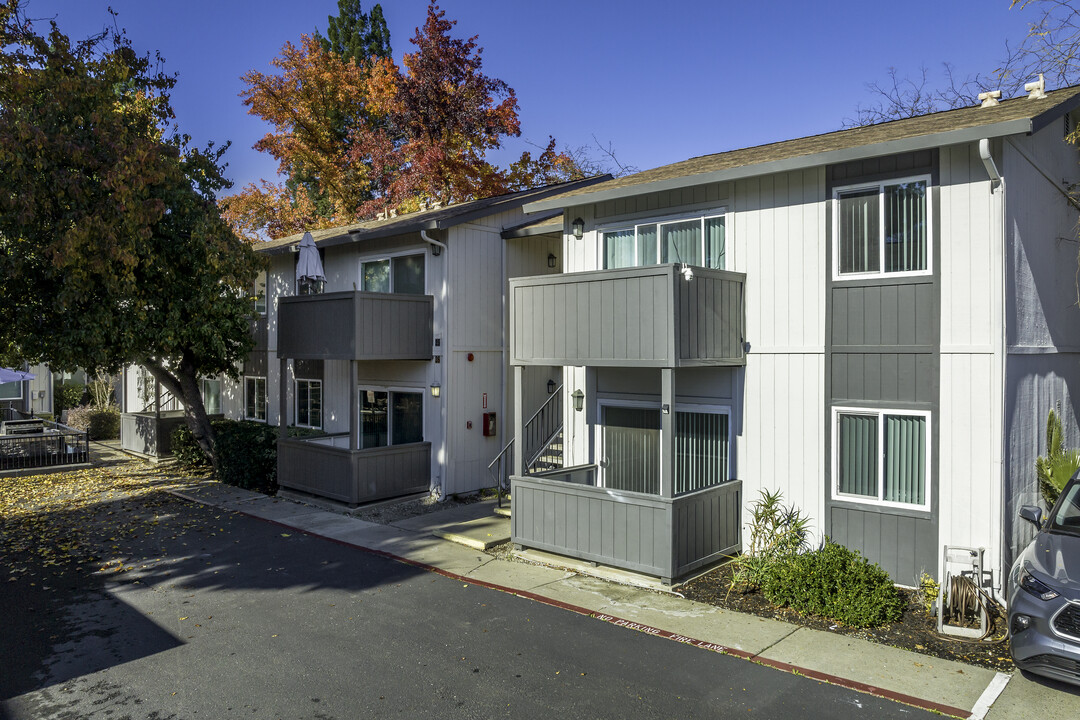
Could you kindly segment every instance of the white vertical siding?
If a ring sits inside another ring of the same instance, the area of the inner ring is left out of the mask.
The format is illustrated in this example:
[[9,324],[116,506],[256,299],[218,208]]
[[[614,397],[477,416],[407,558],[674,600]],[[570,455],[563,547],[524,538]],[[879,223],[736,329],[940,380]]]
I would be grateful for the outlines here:
[[346,360],[324,360],[323,365],[323,386],[322,390],[323,412],[323,429],[329,434],[345,433],[349,431],[350,423],[350,390],[349,373],[350,363]]
[[820,538],[825,524],[825,465],[824,350],[825,326],[825,178],[822,168],[737,181],[728,229],[729,245],[734,241],[735,270],[747,273],[746,290],[747,340],[750,344],[743,388],[741,424],[736,416],[738,478],[742,479],[746,504],[756,500],[762,488],[783,490],[786,501],[812,517]]
[[[447,325],[443,340],[444,390],[442,397],[446,413],[445,493],[469,492],[492,485],[485,468],[500,452],[509,420],[503,413],[504,357],[503,310],[504,276],[504,242],[499,234],[505,225],[521,221],[519,212],[490,216],[451,229],[447,241],[446,259],[448,272]],[[497,419],[497,436],[483,437],[482,424],[484,412],[495,412]],[[487,408],[482,407],[485,393],[487,397]]]
[[1030,538],[1032,529],[1015,515],[1022,504],[1041,504],[1034,467],[1035,459],[1046,452],[1045,425],[1050,408],[1062,418],[1067,447],[1080,448],[1080,389],[1080,310],[1076,309],[1077,213],[1059,190],[1080,180],[1077,149],[1063,142],[1063,121],[1058,120],[1034,135],[1011,137],[1002,143],[999,154],[1001,171],[1006,180],[1006,257],[1005,318],[1007,348],[1003,436],[1006,446],[1002,519],[1005,542],[1002,572],[1007,570],[1016,553]]
[[[931,481],[931,491],[939,494],[938,553],[943,545],[988,548],[988,567],[1000,568],[1002,453],[1002,292],[1001,189],[993,191],[975,143],[942,148],[939,154],[940,188],[938,249],[941,298],[940,408],[937,419],[938,473]],[[1002,579],[996,571],[993,582],[1000,589]]]

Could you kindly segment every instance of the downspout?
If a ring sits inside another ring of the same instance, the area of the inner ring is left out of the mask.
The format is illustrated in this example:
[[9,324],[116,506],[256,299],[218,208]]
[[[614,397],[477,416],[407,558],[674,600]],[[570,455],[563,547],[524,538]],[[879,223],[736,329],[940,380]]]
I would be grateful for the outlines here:
[[[447,246],[443,243],[431,237],[427,234],[427,230],[421,230],[420,235],[423,240],[433,246],[439,248],[439,253],[433,253],[435,254],[439,254],[447,249]],[[444,280],[445,278],[445,272],[444,274]]]
[[[445,258],[442,262],[442,273],[440,311],[443,320],[442,325],[441,361],[438,365],[435,378],[441,387],[447,390],[445,380],[445,364],[450,359],[449,346],[449,313],[447,308],[449,300],[449,288],[447,280],[448,272]],[[433,489],[440,503],[447,499],[446,484],[449,430],[447,420],[446,406],[449,401],[449,392],[441,394],[439,401],[440,425],[442,460],[440,464],[438,483]],[[432,256],[439,256],[447,249],[447,245],[431,237],[426,230],[420,230],[420,236],[422,240],[432,246]]]
[[1000,187],[1000,233],[1002,254],[1000,307],[1001,321],[1000,346],[1001,350],[1000,389],[1000,406],[1002,427],[999,436],[1001,444],[998,459],[1000,470],[999,504],[999,535],[1000,539],[997,580],[1001,587],[991,589],[999,600],[1003,598],[1008,568],[1005,567],[1005,531],[1008,508],[1006,469],[1005,460],[1007,440],[1006,434],[1007,390],[1007,336],[1006,303],[1008,271],[1006,200],[1006,188],[1005,181],[998,169],[990,151],[990,142],[987,137],[979,140],[979,154],[991,182],[991,195],[996,185]]

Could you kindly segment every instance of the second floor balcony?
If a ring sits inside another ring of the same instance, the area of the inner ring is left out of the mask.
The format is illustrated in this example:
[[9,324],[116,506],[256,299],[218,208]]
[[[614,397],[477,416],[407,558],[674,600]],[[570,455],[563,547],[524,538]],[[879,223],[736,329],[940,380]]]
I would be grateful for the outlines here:
[[690,266],[688,273],[680,265],[669,264],[630,268],[510,279],[511,364],[520,365],[675,367],[745,364],[745,274]]
[[277,350],[279,357],[302,359],[378,360],[428,360],[432,358],[433,334],[433,296],[352,291],[288,297],[279,299]]

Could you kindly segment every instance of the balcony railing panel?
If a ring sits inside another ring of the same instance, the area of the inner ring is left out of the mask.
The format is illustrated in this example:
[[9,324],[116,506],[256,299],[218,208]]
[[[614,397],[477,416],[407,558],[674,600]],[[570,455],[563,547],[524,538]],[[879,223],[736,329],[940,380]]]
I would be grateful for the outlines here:
[[306,296],[284,297],[279,300],[277,350],[279,357],[311,359],[396,360],[423,360],[432,358],[434,301],[432,296],[361,292],[342,292]]
[[669,582],[738,551],[740,547],[741,482],[735,480],[673,498],[596,487],[597,466],[580,466],[512,479],[512,540],[514,544],[657,576]]
[[431,466],[431,446],[428,442],[352,451],[340,445],[348,443],[347,436],[331,438],[289,439],[278,440],[278,483],[283,487],[337,500],[352,505],[430,490]]
[[690,268],[693,278],[688,280],[678,265],[660,265],[644,267],[510,279],[511,343],[513,365],[563,365],[672,367],[698,365],[739,365],[745,363],[744,274],[694,267]]

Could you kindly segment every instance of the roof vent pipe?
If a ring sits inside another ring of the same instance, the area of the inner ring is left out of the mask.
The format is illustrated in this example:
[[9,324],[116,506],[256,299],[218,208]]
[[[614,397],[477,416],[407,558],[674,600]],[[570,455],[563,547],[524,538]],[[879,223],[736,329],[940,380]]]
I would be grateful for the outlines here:
[[991,190],[999,184],[1000,184],[1002,179],[991,153],[989,139],[984,138],[979,140],[979,154],[991,181]]
[[1025,84],[1024,88],[1029,94],[1027,99],[1041,99],[1046,97],[1044,76],[1041,72],[1037,81],[1030,82]]
[[979,93],[978,98],[981,102],[981,107],[992,107],[999,104],[999,100],[1002,94],[1000,90]]

